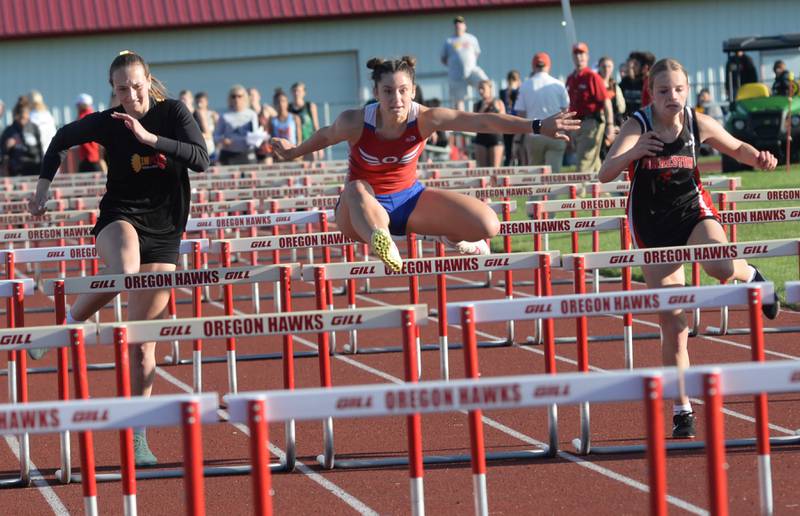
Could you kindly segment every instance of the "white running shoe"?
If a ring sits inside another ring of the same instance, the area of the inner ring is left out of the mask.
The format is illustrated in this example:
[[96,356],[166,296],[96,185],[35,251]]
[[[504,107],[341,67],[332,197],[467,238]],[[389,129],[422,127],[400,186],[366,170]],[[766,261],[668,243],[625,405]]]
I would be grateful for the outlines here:
[[491,249],[485,240],[480,240],[472,242],[470,241],[465,241],[453,242],[443,236],[441,236],[437,239],[447,246],[458,251],[459,253],[467,255],[491,255]]
[[381,259],[393,272],[400,272],[402,269],[402,259],[398,249],[391,236],[387,230],[378,228],[374,230],[371,236],[371,249],[374,255]]

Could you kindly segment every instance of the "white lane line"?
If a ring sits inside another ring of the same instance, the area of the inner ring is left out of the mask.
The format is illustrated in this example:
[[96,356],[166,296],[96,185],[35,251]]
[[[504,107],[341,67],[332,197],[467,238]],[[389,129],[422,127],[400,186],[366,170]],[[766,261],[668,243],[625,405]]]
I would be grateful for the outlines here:
[[[298,460],[296,462],[296,468],[310,479],[341,500],[360,514],[372,516],[378,516],[378,512],[372,509],[360,500],[310,468],[302,462]],[[189,385],[157,366],[156,372],[167,381],[186,392],[191,393],[192,389]],[[285,460],[285,453],[281,448],[270,442],[269,446],[272,453],[279,457],[282,461]],[[247,426],[240,423],[230,423],[242,432],[249,437],[249,430]]]
[[[31,481],[52,509],[54,514],[60,516],[65,515],[69,516],[69,512],[53,489],[49,486],[41,473],[35,463],[31,459],[30,464]],[[16,438],[12,436],[5,436],[5,440],[12,452],[16,457],[19,462],[20,450]]]

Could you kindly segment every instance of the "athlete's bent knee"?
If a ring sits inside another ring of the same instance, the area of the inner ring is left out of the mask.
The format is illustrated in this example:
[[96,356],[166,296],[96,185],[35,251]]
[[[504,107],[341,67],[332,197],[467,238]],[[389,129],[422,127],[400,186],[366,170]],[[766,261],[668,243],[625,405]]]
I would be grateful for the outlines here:
[[349,200],[356,201],[368,196],[374,196],[373,190],[369,184],[366,181],[358,180],[347,182],[342,195]]
[[704,268],[709,275],[720,281],[729,281],[733,276],[735,271],[733,261],[722,261],[720,262],[712,262],[707,264]]

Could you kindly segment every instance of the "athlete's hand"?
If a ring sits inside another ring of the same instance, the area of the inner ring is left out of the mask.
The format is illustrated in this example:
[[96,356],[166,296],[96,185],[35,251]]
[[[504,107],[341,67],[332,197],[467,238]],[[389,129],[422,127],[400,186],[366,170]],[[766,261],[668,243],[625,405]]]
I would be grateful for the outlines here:
[[286,139],[282,138],[271,138],[270,143],[272,147],[273,154],[280,159],[288,161],[295,158],[292,151],[296,147],[291,142]]
[[125,125],[134,135],[138,141],[146,145],[154,147],[158,137],[146,130],[137,119],[127,114],[127,113],[114,112],[110,115],[115,119],[122,120]]
[[46,192],[42,193],[36,192],[30,198],[28,204],[28,209],[30,214],[34,216],[38,216],[43,214],[47,211],[46,206],[47,198],[48,196]]
[[767,151],[759,151],[756,157],[756,164],[757,168],[764,170],[774,170],[777,165],[777,160],[771,152]]
[[542,120],[541,130],[541,134],[564,141],[569,141],[569,137],[564,131],[570,132],[578,130],[581,124],[580,120],[575,119],[576,112],[572,112],[562,111],[562,112]]
[[640,136],[637,142],[630,151],[632,159],[635,160],[650,156],[654,156],[663,149],[664,144],[653,131],[647,131]]

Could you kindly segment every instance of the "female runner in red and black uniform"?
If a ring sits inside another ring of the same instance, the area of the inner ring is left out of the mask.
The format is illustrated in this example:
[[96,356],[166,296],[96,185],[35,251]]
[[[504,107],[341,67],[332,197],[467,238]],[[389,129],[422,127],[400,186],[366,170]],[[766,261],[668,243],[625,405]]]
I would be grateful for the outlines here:
[[[697,157],[701,143],[705,143],[745,164],[768,170],[776,168],[776,158],[767,151],[760,151],[732,136],[712,118],[686,107],[689,91],[688,76],[681,64],[671,59],[663,59],[654,65],[649,76],[652,104],[638,111],[624,124],[599,173],[600,181],[607,182],[615,179],[621,171],[633,165],[627,211],[629,225],[635,245],[640,248],[727,243],[726,235],[709,195],[702,186],[697,165]],[[683,311],[660,312],[663,364],[686,367],[690,364],[687,349],[688,327]],[[759,271],[744,260],[725,260],[701,264],[708,274],[719,280],[765,281]],[[641,267],[649,288],[685,286],[684,265],[650,265]],[[683,398],[674,404],[673,438],[690,438],[695,436],[695,420],[688,397]],[[776,317],[779,307],[776,300],[765,300],[764,314],[771,319]]]
[[[190,192],[188,169],[200,172],[207,169],[209,161],[203,137],[191,114],[182,102],[167,98],[162,85],[150,75],[148,65],[139,55],[125,50],[110,65],[109,80],[121,106],[89,115],[60,129],[52,141],[45,155],[36,191],[30,202],[30,213],[37,215],[44,212],[50,184],[60,164],[60,153],[82,143],[94,141],[104,146],[108,154],[107,191],[101,200],[99,220],[93,230],[98,254],[105,264],[104,274],[175,271],[180,241],[189,214]],[[131,390],[134,395],[150,396],[155,375],[155,342],[131,348]],[[160,317],[169,299],[169,289],[131,292],[128,298],[128,320],[148,320]],[[117,295],[99,293],[81,295],[71,307],[67,319],[68,324],[85,321]],[[136,465],[155,465],[157,460],[149,449],[143,429],[137,429],[133,435]]]
[[489,249],[484,240],[498,234],[499,223],[494,212],[481,201],[461,194],[425,187],[416,178],[416,165],[427,139],[433,132],[445,130],[482,133],[519,134],[535,132],[562,139],[568,139],[563,132],[578,129],[579,121],[573,119],[574,113],[562,113],[546,119],[531,121],[503,114],[469,113],[443,108],[427,108],[414,102],[415,58],[406,56],[398,60],[371,59],[366,66],[371,69],[375,96],[379,101],[362,109],[344,111],[331,126],[322,128],[296,148],[283,139],[272,139],[274,151],[284,159],[291,160],[343,141],[350,144],[349,178],[336,210],[336,224],[347,237],[371,244],[372,251],[394,271],[401,270],[402,260],[390,234],[402,235],[408,232],[441,237],[442,241],[466,254],[489,254]]

